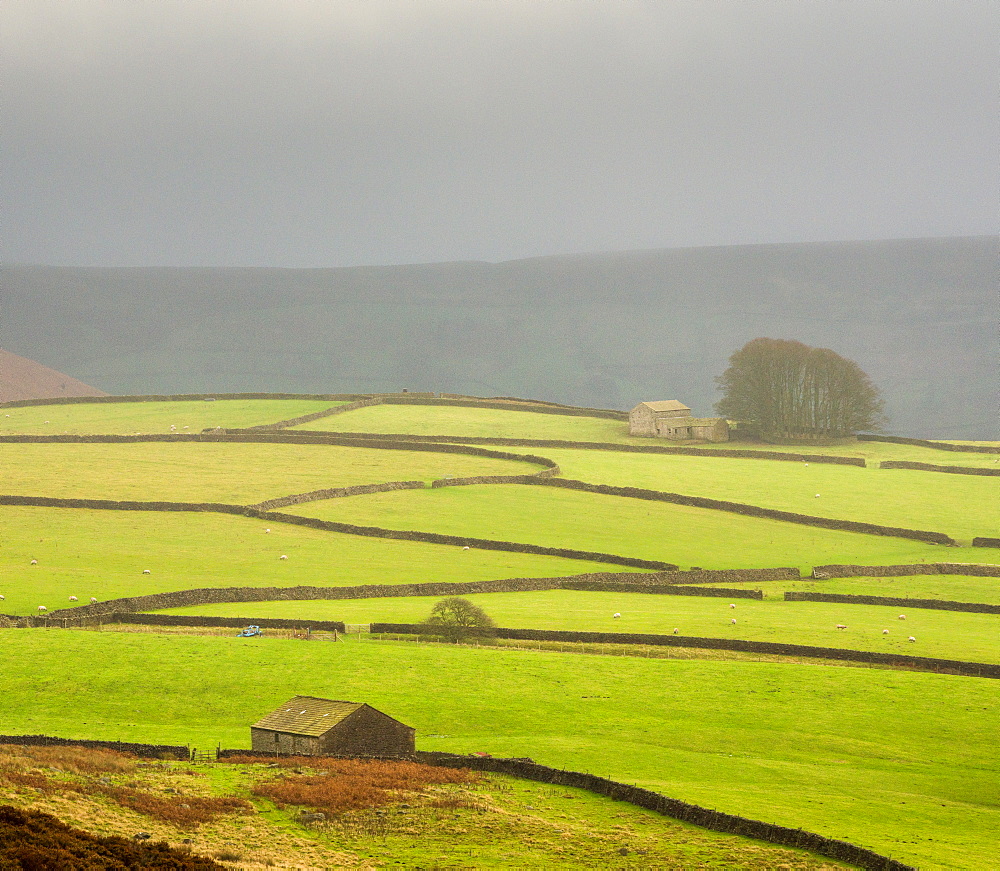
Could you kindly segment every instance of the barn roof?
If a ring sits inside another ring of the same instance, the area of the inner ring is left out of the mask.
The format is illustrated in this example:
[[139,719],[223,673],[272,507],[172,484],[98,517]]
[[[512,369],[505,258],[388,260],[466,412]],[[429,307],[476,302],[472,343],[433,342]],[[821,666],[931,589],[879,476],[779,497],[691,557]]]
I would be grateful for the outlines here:
[[251,727],[309,736],[320,736],[362,707],[363,703],[332,700],[306,696],[296,696],[256,723]]
[[643,402],[639,404],[649,408],[654,412],[677,411],[690,411],[690,408],[677,400],[665,400],[660,401]]

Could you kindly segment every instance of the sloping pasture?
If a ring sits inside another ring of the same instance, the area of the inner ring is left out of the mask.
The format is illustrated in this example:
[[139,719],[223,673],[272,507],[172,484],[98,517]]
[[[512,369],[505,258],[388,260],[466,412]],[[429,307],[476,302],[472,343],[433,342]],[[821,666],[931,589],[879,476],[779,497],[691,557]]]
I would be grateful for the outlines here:
[[344,404],[336,401],[295,399],[219,399],[212,401],[199,400],[56,404],[0,408],[0,434],[113,434],[164,433],[173,431],[197,433],[207,428],[223,427],[228,428],[250,427],[301,416]]
[[[906,621],[899,621],[900,607],[831,603],[740,600],[633,593],[550,590],[512,593],[485,593],[465,596],[486,611],[500,627],[670,635],[676,627],[683,636],[744,639],[961,660],[1000,663],[1000,646],[997,642],[1000,620],[996,615],[949,612],[925,609],[906,609]],[[259,614],[273,617],[344,621],[350,623],[390,622],[417,623],[427,618],[439,597],[404,597],[354,600],[210,604],[165,610],[160,613],[223,616],[253,616]],[[837,624],[848,626],[838,631]]]
[[220,502],[245,505],[272,498],[320,489],[403,480],[432,480],[446,476],[517,475],[537,473],[540,465],[494,458],[425,451],[408,451],[313,444],[263,444],[138,442],[118,444],[7,444],[0,446],[6,467],[1,486],[6,495],[20,495],[150,501]]
[[372,641],[336,643],[44,630],[0,632],[0,657],[17,666],[0,672],[5,731],[190,743],[196,746],[249,746],[248,724],[296,693],[364,700],[416,727],[420,748],[533,757],[548,764],[610,776],[692,802],[845,839],[926,868],[990,868],[1000,819],[996,777],[1000,756],[994,737],[1000,728],[994,681],[910,672],[763,663],[639,659]]
[[399,529],[441,532],[461,536],[507,539],[555,547],[584,548],[705,568],[752,568],[789,565],[803,568],[850,559],[862,563],[903,563],[940,561],[952,555],[952,549],[905,539],[840,531],[732,514],[726,512],[554,488],[511,484],[507,485],[478,485],[374,494],[348,499],[318,501],[294,507],[298,514],[330,520]]
[[922,471],[886,470],[816,463],[621,453],[547,448],[542,451],[558,463],[564,477],[595,483],[651,489],[754,504],[762,507],[845,520],[861,520],[882,525],[943,532],[967,544],[976,536],[996,534],[1000,529],[1000,477],[979,477]]
[[339,534],[286,524],[270,524],[244,517],[198,512],[146,512],[0,506],[0,595],[0,613],[28,614],[42,604],[51,610],[73,606],[68,597],[75,594],[83,605],[93,596],[101,600],[193,588],[317,585],[326,586],[484,580],[517,577],[554,577],[608,569],[608,565],[548,556],[458,548],[453,546]]

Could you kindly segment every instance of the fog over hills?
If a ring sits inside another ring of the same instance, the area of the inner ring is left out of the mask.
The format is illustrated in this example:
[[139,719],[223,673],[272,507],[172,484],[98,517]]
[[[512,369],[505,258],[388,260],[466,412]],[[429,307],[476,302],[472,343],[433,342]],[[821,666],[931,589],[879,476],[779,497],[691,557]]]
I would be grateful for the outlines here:
[[515,395],[625,409],[642,400],[678,398],[704,416],[719,397],[712,380],[725,369],[730,354],[755,336],[794,339],[833,350],[860,363],[887,399],[890,432],[936,438],[997,439],[998,432],[998,238],[984,237],[692,248],[545,257],[499,263],[467,262],[325,269],[212,268],[74,268],[16,265],[0,266],[0,345],[114,393],[233,391],[348,392],[429,390],[488,395]]

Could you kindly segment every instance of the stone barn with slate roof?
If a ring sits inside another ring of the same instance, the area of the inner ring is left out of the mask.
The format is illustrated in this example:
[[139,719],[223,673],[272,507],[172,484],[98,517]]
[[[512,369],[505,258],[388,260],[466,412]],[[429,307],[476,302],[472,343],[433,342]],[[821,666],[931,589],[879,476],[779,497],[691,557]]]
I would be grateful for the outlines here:
[[408,757],[414,755],[416,730],[363,703],[331,700],[305,696],[296,696],[251,726],[252,750],[260,752],[299,755],[316,755],[378,757]]
[[675,440],[700,440],[712,442],[723,442],[729,440],[729,431],[728,422],[723,418],[696,418],[691,416],[691,409],[676,400],[642,402],[632,409],[629,416],[629,435],[660,437]]

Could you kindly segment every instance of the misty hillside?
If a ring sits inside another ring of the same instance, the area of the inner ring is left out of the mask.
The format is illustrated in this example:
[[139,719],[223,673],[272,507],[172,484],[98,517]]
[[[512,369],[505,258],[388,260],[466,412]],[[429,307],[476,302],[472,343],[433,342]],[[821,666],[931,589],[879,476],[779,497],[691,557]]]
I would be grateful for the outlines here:
[[832,349],[861,363],[887,398],[890,431],[925,437],[998,439],[997,239],[989,236],[942,239],[698,248],[548,257],[492,264],[476,262],[333,269],[197,268],[71,268],[3,266],[0,294],[0,345],[114,393],[229,391],[360,392],[402,389],[519,396],[625,409],[642,400],[678,398],[704,416],[718,398],[713,382],[734,350],[756,336],[793,339]]

